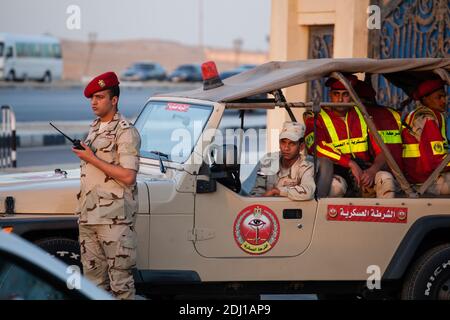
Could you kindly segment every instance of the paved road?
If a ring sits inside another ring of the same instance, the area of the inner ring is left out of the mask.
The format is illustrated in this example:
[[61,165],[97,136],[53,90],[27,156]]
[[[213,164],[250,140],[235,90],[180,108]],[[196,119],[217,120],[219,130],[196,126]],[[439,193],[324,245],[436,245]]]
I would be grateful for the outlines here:
[[38,166],[42,166],[62,164],[74,164],[79,163],[79,159],[75,156],[71,150],[71,145],[61,145],[59,146],[33,147],[29,148],[19,148],[17,151],[17,165],[19,168],[23,167]]
[[[92,111],[88,100],[83,95],[83,87],[25,87],[21,86],[15,87],[0,87],[0,105],[10,105],[14,110],[17,122],[40,121],[67,121],[92,120]],[[156,93],[160,93],[178,91],[187,89],[186,84],[181,87],[170,86],[140,87],[125,87],[121,88],[121,94],[119,104],[119,110],[129,119],[135,118],[140,112],[148,98]],[[192,85],[189,89],[193,88],[198,85]]]

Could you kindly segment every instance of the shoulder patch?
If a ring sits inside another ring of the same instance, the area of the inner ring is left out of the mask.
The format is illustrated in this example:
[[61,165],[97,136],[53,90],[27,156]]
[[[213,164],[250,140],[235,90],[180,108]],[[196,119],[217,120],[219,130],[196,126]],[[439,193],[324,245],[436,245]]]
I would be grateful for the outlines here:
[[126,129],[130,127],[131,126],[129,122],[125,120],[121,120],[120,122],[119,120],[119,124],[122,129]]
[[430,109],[426,108],[421,108],[417,110],[416,110],[413,115],[412,121],[415,121],[416,119],[425,118],[429,118],[433,120],[437,120],[435,114]]

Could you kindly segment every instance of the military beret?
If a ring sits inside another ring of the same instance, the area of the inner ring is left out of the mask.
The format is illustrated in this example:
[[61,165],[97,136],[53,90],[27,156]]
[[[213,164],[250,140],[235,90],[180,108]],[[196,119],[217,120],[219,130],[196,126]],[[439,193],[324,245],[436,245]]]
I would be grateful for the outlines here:
[[[330,87],[331,90],[346,90],[345,86],[338,80],[330,77],[325,83],[326,87]],[[355,86],[358,80],[358,79],[355,75],[351,74],[348,74],[344,75],[353,87]]]
[[426,80],[420,83],[412,93],[412,97],[414,100],[418,100],[425,96],[429,95],[430,94],[439,89],[444,88],[446,82],[440,79],[435,79],[431,80]]
[[86,98],[91,98],[93,94],[97,92],[112,88],[113,87],[119,85],[119,81],[117,75],[113,72],[107,72],[98,76],[91,80],[84,90],[84,94]]

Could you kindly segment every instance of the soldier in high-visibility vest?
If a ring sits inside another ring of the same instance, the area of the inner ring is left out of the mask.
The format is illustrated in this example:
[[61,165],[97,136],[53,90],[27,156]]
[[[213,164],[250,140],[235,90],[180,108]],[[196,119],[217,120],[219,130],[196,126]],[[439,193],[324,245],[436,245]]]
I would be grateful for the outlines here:
[[[318,197],[352,195],[361,194],[365,196],[373,196],[390,198],[395,196],[392,186],[386,186],[385,182],[394,180],[389,172],[380,170],[385,164],[385,159],[374,139],[369,132],[367,125],[358,107],[346,107],[340,106],[332,108],[323,108],[318,115],[316,133],[316,150],[319,161]],[[330,87],[330,98],[332,102],[353,102],[349,93],[340,81],[330,78],[325,84]],[[306,115],[305,119],[306,129],[306,140],[309,152],[313,154],[314,132],[313,117]],[[354,89],[357,85],[358,81],[355,75],[345,75]],[[334,174],[342,179],[332,179]],[[336,181],[343,182],[336,185]]]
[[[446,111],[447,105],[447,100],[445,88],[445,82],[439,79],[422,81],[411,95],[414,100],[418,101],[417,108],[408,114],[405,120],[405,127],[402,131],[403,147],[403,158],[405,173],[408,179],[411,183],[418,184],[424,183],[427,179],[439,165],[447,153],[446,121],[447,121]],[[437,195],[442,194],[450,194],[450,168],[448,165],[444,172],[439,176],[437,180],[428,190],[429,193]]]
[[366,82],[358,80],[358,82],[355,89],[359,97],[366,107],[368,114],[371,116],[379,134],[390,151],[394,159],[397,163],[400,169],[402,170],[403,163],[402,158],[402,141],[401,137],[402,125],[401,114],[395,109],[388,107],[379,105],[376,100],[376,93],[372,86]]

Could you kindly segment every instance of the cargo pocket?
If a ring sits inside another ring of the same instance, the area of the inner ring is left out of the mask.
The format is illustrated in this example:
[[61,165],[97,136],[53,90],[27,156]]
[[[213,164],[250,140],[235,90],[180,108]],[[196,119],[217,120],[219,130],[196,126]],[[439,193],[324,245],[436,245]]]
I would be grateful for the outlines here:
[[107,189],[97,188],[98,202],[98,207],[99,217],[104,218],[117,218],[121,219],[125,218],[124,195],[124,190],[121,188]]
[[119,245],[114,264],[118,269],[129,269],[135,267],[136,263],[136,251],[137,244],[136,233],[130,230],[121,236],[121,238],[119,241]]

